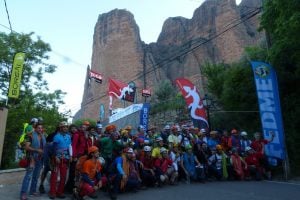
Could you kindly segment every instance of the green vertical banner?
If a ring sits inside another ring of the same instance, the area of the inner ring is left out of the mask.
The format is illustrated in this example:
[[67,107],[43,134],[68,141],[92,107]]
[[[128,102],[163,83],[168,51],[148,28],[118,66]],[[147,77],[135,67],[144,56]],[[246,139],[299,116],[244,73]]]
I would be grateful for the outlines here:
[[25,53],[20,52],[15,54],[13,64],[12,70],[9,87],[8,97],[13,98],[18,98],[19,96],[20,89],[21,85],[22,74],[24,61],[25,59]]

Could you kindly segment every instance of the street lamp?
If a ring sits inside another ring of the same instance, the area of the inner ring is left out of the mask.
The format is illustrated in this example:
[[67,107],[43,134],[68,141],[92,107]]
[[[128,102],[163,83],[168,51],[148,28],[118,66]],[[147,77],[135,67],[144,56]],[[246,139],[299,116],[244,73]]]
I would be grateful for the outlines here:
[[212,100],[206,93],[203,99],[202,99],[204,107],[206,108],[207,114],[208,126],[209,130],[211,130],[210,115],[210,109],[212,105]]

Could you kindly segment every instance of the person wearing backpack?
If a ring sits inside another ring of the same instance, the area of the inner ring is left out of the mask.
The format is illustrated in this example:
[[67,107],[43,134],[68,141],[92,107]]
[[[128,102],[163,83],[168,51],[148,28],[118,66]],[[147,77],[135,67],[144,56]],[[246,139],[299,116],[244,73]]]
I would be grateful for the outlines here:
[[[45,136],[43,134],[43,126],[41,125],[37,125],[35,129],[33,130],[31,126],[27,127],[28,130],[26,130],[27,133],[24,139],[24,147],[23,147],[26,152],[26,157],[27,157],[29,161],[29,165],[26,169],[26,172],[22,182],[20,198],[22,200],[27,200],[27,192],[30,182],[31,182],[29,194],[32,196],[36,196],[39,194],[36,192],[39,175],[43,165],[43,149],[46,142]],[[34,131],[32,132],[28,129],[30,129]]]

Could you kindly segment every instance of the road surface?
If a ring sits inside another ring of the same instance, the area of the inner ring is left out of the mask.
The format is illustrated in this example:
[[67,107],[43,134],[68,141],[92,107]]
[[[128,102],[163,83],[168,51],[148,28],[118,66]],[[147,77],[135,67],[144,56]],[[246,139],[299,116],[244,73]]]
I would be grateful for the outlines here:
[[[119,195],[117,199],[121,200],[129,199],[132,200],[193,200],[197,199],[214,200],[283,200],[300,199],[300,182],[293,182],[259,181],[261,182],[251,181],[245,181],[241,182],[237,181],[225,181],[223,182],[208,182],[204,184],[198,183],[187,184],[185,183],[180,183],[176,186],[164,186],[160,188],[150,188],[146,190],[139,191],[136,193],[127,193]],[[20,184],[10,184],[8,185],[0,185],[0,200],[14,200],[19,199]],[[50,198],[45,194],[38,197],[29,197],[30,200],[45,200]],[[98,199],[109,199],[109,197],[103,192],[99,192]],[[70,199],[69,195],[66,199]]]

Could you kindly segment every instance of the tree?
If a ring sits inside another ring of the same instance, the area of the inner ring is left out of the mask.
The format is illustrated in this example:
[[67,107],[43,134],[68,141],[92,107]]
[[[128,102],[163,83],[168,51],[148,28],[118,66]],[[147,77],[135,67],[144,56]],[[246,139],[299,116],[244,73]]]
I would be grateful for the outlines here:
[[[44,42],[39,37],[35,40],[32,39],[33,33],[26,34],[10,33],[11,34],[0,33],[0,94],[3,98],[8,92],[10,76],[14,55],[18,52],[24,52],[26,57],[23,69],[20,94],[19,98],[17,99],[10,100],[8,105],[9,109],[4,144],[5,153],[2,158],[6,162],[2,162],[2,168],[8,168],[13,166],[15,159],[14,160],[15,147],[23,127],[23,123],[28,122],[33,117],[42,117],[44,120],[44,125],[49,133],[53,132],[59,122],[64,119],[63,115],[59,113],[58,106],[64,103],[62,99],[65,93],[61,90],[57,90],[51,93],[47,93],[48,89],[48,84],[43,75],[46,73],[54,73],[57,66],[46,63],[45,61],[49,58],[47,54],[51,51],[50,45]],[[0,106],[5,106],[5,102],[0,102]]]
[[234,128],[245,130],[252,133],[261,129],[260,125],[256,92],[253,77],[249,60],[262,60],[266,59],[266,49],[259,47],[248,47],[245,54],[239,62],[230,64],[220,63],[222,64],[214,64],[206,63],[203,68],[203,72],[207,79],[208,92],[217,100],[217,107],[222,110],[212,110],[211,120],[215,127],[228,130]]
[[299,174],[300,162],[300,151],[299,146],[300,137],[299,133],[300,127],[300,111],[299,107],[300,103],[300,88],[297,86],[300,85],[300,16],[300,0],[294,0],[284,1],[280,0],[265,0],[264,9],[261,19],[261,29],[264,29],[269,37],[269,45],[268,60],[277,71],[279,89],[284,125],[286,140],[286,144],[290,158],[292,170]]
[[165,80],[157,84],[157,85],[154,91],[154,97],[151,102],[151,108],[150,113],[153,117],[156,114],[163,114],[164,118],[165,121],[166,119],[166,113],[169,113],[168,120],[172,120],[169,118],[174,115],[170,113],[176,113],[176,119],[173,120],[182,120],[187,118],[186,113],[185,115],[184,111],[186,108],[185,102],[183,97],[182,95],[178,93],[177,89],[173,86],[169,80]]

